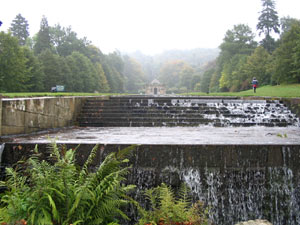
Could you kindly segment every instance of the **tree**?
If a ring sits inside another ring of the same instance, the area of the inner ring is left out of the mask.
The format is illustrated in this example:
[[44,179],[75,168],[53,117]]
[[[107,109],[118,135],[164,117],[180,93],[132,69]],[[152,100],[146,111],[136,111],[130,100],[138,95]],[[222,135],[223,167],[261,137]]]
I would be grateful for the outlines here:
[[124,69],[125,85],[125,89],[127,92],[136,93],[144,86],[145,82],[145,76],[142,70],[142,68],[140,64],[135,60],[134,59],[129,57],[130,56],[125,56],[123,57],[124,63]]
[[290,29],[283,34],[279,42],[280,44],[278,48],[274,51],[270,68],[270,72],[272,73],[272,84],[291,83],[300,83],[300,53],[299,55],[300,49],[300,23],[293,23]]
[[38,33],[36,38],[36,42],[34,46],[34,51],[36,55],[40,54],[43,51],[47,49],[52,49],[51,41],[50,36],[50,30],[47,19],[44,15],[41,21],[40,28],[40,29]]
[[209,86],[210,88],[210,84],[212,77],[213,73],[214,75],[215,69],[216,68],[212,68],[210,69],[205,71],[202,77],[200,82],[200,86],[199,88],[201,92],[209,93],[210,91]]
[[259,82],[260,85],[265,85],[270,84],[270,80],[271,76],[269,72],[268,71],[268,65],[271,57],[269,53],[262,46],[258,46],[255,50],[253,54],[247,58],[247,62],[244,64],[243,68],[244,78],[245,76],[247,82],[247,86],[241,88],[244,90],[249,89],[249,84],[250,84],[253,77],[256,77]]
[[67,56],[72,54],[72,52],[77,51],[87,56],[87,47],[90,43],[86,38],[80,39],[77,37],[77,33],[73,31],[72,31],[71,27],[67,27],[67,28],[62,27],[58,24],[53,27],[50,27],[49,29],[51,40],[51,42],[55,49],[57,53],[61,56]]
[[38,92],[45,91],[44,86],[44,73],[41,62],[38,59],[33,53],[33,51],[26,47],[23,48],[26,59],[27,58],[26,62],[27,72],[28,81],[27,79],[26,86],[28,87],[28,91],[33,92]]
[[48,49],[42,52],[38,57],[43,67],[43,71],[45,75],[44,83],[44,87],[46,91],[50,91],[52,87],[58,85],[62,85],[64,80],[63,75],[61,69],[61,65],[60,61],[61,61],[60,57],[56,54],[53,53]]
[[23,48],[19,46],[18,39],[10,34],[11,33],[7,34],[3,32],[0,32],[0,92],[21,92],[27,90],[26,82],[28,81],[28,71],[26,66],[27,60],[24,53]]
[[73,52],[70,56],[66,57],[68,58],[68,63],[71,71],[72,89],[73,91],[80,92],[94,92],[96,89],[95,71],[91,62],[87,57],[82,54],[78,52]]
[[120,93],[124,92],[124,79],[123,75],[124,63],[119,53],[118,52],[114,52],[109,54],[104,57],[102,62],[101,63],[103,67],[104,72],[110,87],[111,91],[116,93]]
[[275,41],[271,36],[271,32],[274,31],[274,32],[279,34],[280,33],[279,29],[280,27],[277,12],[275,9],[275,2],[272,0],[262,0],[262,3],[263,9],[261,12],[261,14],[258,19],[259,21],[257,25],[257,29],[259,32],[259,36],[263,33],[265,34],[265,38],[263,39],[261,43],[265,49],[269,52],[272,52],[275,48]]
[[254,40],[255,34],[251,30],[249,26],[243,24],[235,25],[233,29],[226,32],[223,42],[220,46],[221,51],[219,57],[217,58],[215,71],[212,76],[210,82],[210,86],[209,88],[211,92],[215,92],[220,90],[220,87],[223,91],[234,90],[238,90],[240,82],[238,79],[237,71],[241,68],[242,64],[247,56],[251,55],[255,48],[256,48],[257,44]]
[[18,38],[19,42],[20,45],[24,45],[26,44],[26,40],[29,36],[29,25],[26,19],[20,14],[19,13],[13,21],[12,21],[11,25],[10,30],[14,36]]
[[100,92],[101,93],[109,92],[110,90],[110,88],[104,72],[102,65],[99,63],[95,63],[94,66],[95,66],[96,84],[96,90]]
[[[168,87],[170,91],[174,92],[178,92],[182,86],[181,86],[183,82],[182,77],[187,75],[184,72],[185,69],[189,68],[189,71],[185,71],[190,75],[191,78],[193,74],[190,69],[191,68],[185,61],[179,60],[173,60],[175,61],[170,61],[163,64],[161,67],[159,75],[159,80],[163,83]],[[191,73],[188,72],[190,71]]]

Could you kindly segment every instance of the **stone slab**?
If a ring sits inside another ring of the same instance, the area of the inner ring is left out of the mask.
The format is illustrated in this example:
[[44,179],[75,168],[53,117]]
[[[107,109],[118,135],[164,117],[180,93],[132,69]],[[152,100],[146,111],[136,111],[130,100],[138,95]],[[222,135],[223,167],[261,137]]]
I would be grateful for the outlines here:
[[57,139],[57,143],[71,143],[78,144],[82,143],[93,144],[99,143],[106,144],[149,144],[153,145],[160,144],[203,145],[285,145],[290,144],[295,145],[300,145],[300,127],[222,127],[200,126],[198,127],[70,127],[54,132],[43,134],[36,133],[36,134],[24,137],[10,137],[11,141],[15,142],[32,143],[50,143],[49,139]]

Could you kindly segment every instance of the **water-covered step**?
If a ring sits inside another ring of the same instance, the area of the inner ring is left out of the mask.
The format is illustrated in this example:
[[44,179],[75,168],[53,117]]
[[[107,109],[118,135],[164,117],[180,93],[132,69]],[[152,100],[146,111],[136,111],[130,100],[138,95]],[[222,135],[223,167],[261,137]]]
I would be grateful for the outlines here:
[[132,98],[128,97],[114,97],[109,100],[92,100],[85,103],[78,118],[78,123],[82,126],[119,126],[148,126],[197,126],[202,125],[225,126],[251,126],[255,125],[262,126],[299,126],[299,119],[283,104],[278,101],[266,100],[242,100],[234,98],[219,98],[211,99],[213,98],[167,97],[150,97],[140,96]]

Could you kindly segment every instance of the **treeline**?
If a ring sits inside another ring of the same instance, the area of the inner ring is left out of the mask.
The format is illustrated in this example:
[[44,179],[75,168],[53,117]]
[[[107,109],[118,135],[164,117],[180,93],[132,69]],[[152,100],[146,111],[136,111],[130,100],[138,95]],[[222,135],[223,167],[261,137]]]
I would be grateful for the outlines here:
[[198,49],[182,50],[171,50],[165,51],[159,54],[151,56],[145,55],[140,52],[131,53],[130,56],[140,63],[143,71],[145,75],[148,82],[150,82],[154,79],[158,79],[158,80],[166,85],[168,89],[167,90],[168,93],[177,93],[191,91],[195,89],[199,90],[200,81],[205,68],[207,68],[208,63],[213,60],[216,59],[219,53],[219,49],[206,49],[196,48]]
[[[257,31],[258,35],[264,37],[260,43],[255,41],[256,35],[247,24],[237,24],[232,29],[227,31],[223,40],[219,48],[218,56],[215,55],[214,49],[185,51],[169,51],[157,56],[151,57],[140,54],[131,55],[135,58],[142,64],[144,72],[147,77],[156,78],[165,84],[168,88],[168,92],[173,93],[196,91],[206,92],[235,91],[241,91],[251,88],[251,82],[254,76],[258,79],[260,85],[276,85],[286,83],[300,83],[300,20],[287,17],[279,19],[278,14],[275,8],[275,1],[269,0],[261,0],[262,4],[262,9],[258,18]],[[278,36],[277,40],[271,36],[275,34]],[[216,59],[212,60],[214,55]]]
[[[242,24],[235,25],[233,29],[227,31],[220,47],[221,51],[213,66],[208,67],[201,79],[199,87],[199,91],[207,92],[230,91],[232,92],[246,90],[251,88],[251,82],[254,76],[259,81],[259,85],[276,85],[288,83],[300,83],[300,20],[287,17],[279,19],[275,7],[275,2],[270,0],[262,0],[262,4],[263,8],[258,19],[257,30],[259,34],[265,36],[259,44],[255,40],[255,33],[252,32],[249,26]],[[277,41],[271,35],[271,33],[280,35]]]
[[122,56],[118,51],[106,55],[102,53],[100,49],[92,44],[87,38],[78,38],[76,32],[72,31],[71,27],[64,28],[59,25],[53,27],[49,26],[46,16],[42,18],[39,32],[31,38],[29,35],[29,25],[26,19],[19,13],[12,22],[8,32],[0,32],[0,92],[49,92],[51,88],[57,85],[65,85],[65,91],[72,92],[110,92],[114,93],[129,92],[136,93],[142,88],[145,82],[145,77],[140,65],[134,60],[127,56]]

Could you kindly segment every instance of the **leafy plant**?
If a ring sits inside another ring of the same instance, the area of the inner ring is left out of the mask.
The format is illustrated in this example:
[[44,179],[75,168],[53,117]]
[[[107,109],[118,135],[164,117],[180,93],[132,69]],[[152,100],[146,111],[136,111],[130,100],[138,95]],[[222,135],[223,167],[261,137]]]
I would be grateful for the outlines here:
[[170,225],[204,225],[208,224],[207,211],[203,206],[203,203],[199,202],[192,204],[188,192],[189,191],[186,185],[182,185],[179,191],[179,196],[180,197],[176,198],[174,192],[165,184],[160,184],[162,185],[152,189],[147,190],[145,193],[146,198],[150,201],[151,206],[151,210],[146,210],[140,207],[138,207],[139,212],[141,217],[138,223],[140,225],[163,225],[161,224]]
[[92,149],[90,155],[81,169],[78,168],[75,163],[75,156],[76,150],[67,150],[64,148],[59,149],[55,142],[51,144],[52,153],[47,161],[41,159],[41,155],[36,147],[32,156],[27,160],[19,165],[16,169],[6,168],[7,180],[0,184],[8,189],[1,197],[0,202],[0,223],[7,224],[19,224],[20,220],[26,222],[26,224],[39,225],[57,224],[61,225],[92,224],[118,224],[116,218],[121,218],[128,219],[121,209],[125,205],[130,201],[126,194],[135,187],[132,185],[127,185],[121,184],[129,170],[126,157],[135,146],[132,146],[117,152],[110,153],[100,165],[92,172],[89,168],[99,148],[98,144]]

